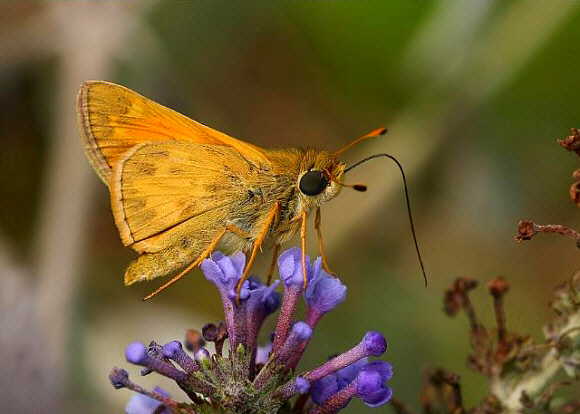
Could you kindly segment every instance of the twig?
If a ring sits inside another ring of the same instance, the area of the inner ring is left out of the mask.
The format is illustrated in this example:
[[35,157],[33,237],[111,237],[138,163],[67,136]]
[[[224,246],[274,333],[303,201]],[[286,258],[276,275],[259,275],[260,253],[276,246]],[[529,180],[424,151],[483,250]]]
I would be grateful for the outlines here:
[[506,356],[509,351],[509,346],[506,337],[506,319],[503,304],[503,297],[509,289],[509,286],[503,277],[499,276],[490,281],[487,286],[489,293],[494,297],[494,310],[496,317],[498,344],[497,353]]
[[558,144],[563,147],[569,151],[574,151],[580,157],[580,129],[576,128],[571,128],[571,135],[566,138],[562,140],[557,140]]
[[468,296],[468,292],[477,286],[477,281],[461,277],[456,279],[452,287],[448,288],[445,292],[444,297],[444,310],[448,316],[454,316],[459,309],[463,309],[467,316],[470,323],[471,330],[474,334],[478,332],[479,327],[473,306]]
[[530,220],[521,220],[518,224],[518,236],[514,238],[518,242],[529,240],[537,233],[557,233],[576,241],[577,245],[580,245],[580,232],[561,225],[539,225]]

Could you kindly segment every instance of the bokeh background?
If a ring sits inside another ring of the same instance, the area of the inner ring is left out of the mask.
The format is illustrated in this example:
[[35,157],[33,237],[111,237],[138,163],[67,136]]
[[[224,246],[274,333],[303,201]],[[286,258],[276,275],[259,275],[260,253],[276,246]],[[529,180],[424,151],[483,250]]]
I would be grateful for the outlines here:
[[[219,130],[263,147],[316,146],[333,150],[381,125],[389,125],[388,135],[361,144],[344,155],[349,164],[378,151],[395,155],[406,169],[418,236],[430,281],[424,289],[407,219],[401,178],[394,164],[378,159],[354,170],[348,181],[368,184],[366,194],[347,190],[322,209],[325,241],[331,266],[349,288],[347,300],[321,321],[300,368],[306,370],[358,342],[369,328],[383,332],[389,340],[388,358],[396,372],[391,384],[396,396],[417,409],[424,368],[440,366],[461,375],[466,406],[478,403],[486,393],[486,382],[464,366],[469,349],[468,324],[463,316],[451,320],[442,313],[442,291],[459,275],[486,281],[503,274],[512,287],[507,299],[508,327],[541,339],[541,326],[550,316],[550,290],[578,270],[580,254],[572,242],[559,236],[540,236],[527,244],[514,243],[517,223],[520,218],[579,227],[578,210],[569,200],[568,189],[579,160],[556,145],[580,120],[580,7],[577,2],[396,2],[204,3],[149,2],[145,3],[0,3],[2,172],[1,177],[1,403],[3,412],[120,412],[131,393],[113,390],[106,376],[114,365],[126,367],[123,348],[131,341],[182,339],[184,330],[222,319],[219,297],[197,270],[148,303],[140,299],[159,285],[153,282],[126,289],[121,282],[124,268],[136,255],[122,246],[109,209],[109,194],[82,154],[75,118],[75,98],[80,83],[91,78],[118,82]],[[491,300],[483,286],[472,296],[482,321],[492,324]],[[185,397],[161,379],[151,376],[138,381],[150,386],[158,382],[183,401]],[[265,253],[254,270],[263,275],[271,257]],[[316,255],[316,236],[311,226],[307,250]],[[347,412],[371,412],[355,400]],[[389,406],[375,412],[393,412]],[[139,369],[129,367],[134,378]]]

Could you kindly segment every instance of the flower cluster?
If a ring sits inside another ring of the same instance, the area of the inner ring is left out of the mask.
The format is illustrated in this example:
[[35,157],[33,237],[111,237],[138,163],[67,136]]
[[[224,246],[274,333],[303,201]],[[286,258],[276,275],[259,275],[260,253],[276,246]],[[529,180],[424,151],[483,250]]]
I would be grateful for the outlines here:
[[[376,407],[390,400],[392,393],[386,382],[393,376],[390,363],[378,360],[369,362],[367,357],[383,355],[387,348],[386,340],[379,332],[368,331],[359,344],[312,370],[298,375],[293,374],[321,317],[342,302],[346,296],[346,288],[339,279],[323,271],[321,257],[312,263],[305,257],[306,279],[303,274],[301,249],[293,248],[282,253],[278,260],[280,279],[268,287],[253,277],[243,283],[237,303],[236,288],[244,269],[246,258],[242,252],[228,257],[218,252],[201,264],[205,277],[217,287],[223,304],[225,320],[218,326],[208,323],[200,333],[190,330],[185,341],[187,352],[180,341],[173,341],[161,346],[152,341],[148,346],[135,341],[126,348],[127,362],[142,366],[141,374],[157,373],[173,379],[192,401],[187,403],[180,403],[172,399],[162,390],[149,391],[132,382],[124,369],[114,368],[109,376],[114,388],[127,388],[137,392],[126,407],[126,412],[130,414],[161,413],[276,413],[280,412],[311,413],[335,413],[344,408],[353,397],[358,397],[369,407]],[[271,334],[271,342],[262,347],[257,345],[258,335],[264,319],[280,307],[275,333]],[[303,321],[295,321],[295,312],[301,297],[305,301],[307,311]],[[206,341],[215,343],[215,353],[211,354],[205,346]],[[229,355],[223,356],[223,348],[226,338],[229,342]],[[283,295],[274,291],[280,282],[284,287]]]

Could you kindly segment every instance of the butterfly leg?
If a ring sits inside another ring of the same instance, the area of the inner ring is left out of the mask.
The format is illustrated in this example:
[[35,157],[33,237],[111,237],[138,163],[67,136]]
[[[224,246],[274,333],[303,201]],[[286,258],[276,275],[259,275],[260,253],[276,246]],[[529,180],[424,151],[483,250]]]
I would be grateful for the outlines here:
[[315,220],[315,227],[317,231],[318,237],[318,244],[319,252],[321,256],[323,266],[326,272],[332,275],[335,273],[331,271],[327,263],[326,255],[325,254],[323,244],[321,225],[321,216],[320,207],[318,207],[316,211]]
[[251,234],[242,229],[238,227],[232,225],[228,225],[226,228],[227,230],[243,239],[250,240],[251,240]]
[[158,288],[153,292],[142,299],[147,300],[154,296],[174,283],[182,277],[192,269],[200,264],[203,260],[209,256],[226,233],[228,228],[225,228],[218,233],[218,234],[210,244],[198,257],[198,258],[177,275],[163,285]]
[[280,205],[278,202],[275,202],[269,213],[263,226],[258,236],[254,242],[251,254],[241,278],[238,282],[236,290],[236,303],[239,304],[240,293],[243,283],[248,277],[251,266],[254,260],[258,250],[261,248],[261,245],[268,233],[271,225],[274,222],[277,215],[279,213]]
[[271,283],[273,274],[275,269],[277,258],[278,258],[281,246],[280,244],[276,244],[274,247],[274,253],[273,251],[272,261],[270,265],[267,277],[267,285],[269,286]]

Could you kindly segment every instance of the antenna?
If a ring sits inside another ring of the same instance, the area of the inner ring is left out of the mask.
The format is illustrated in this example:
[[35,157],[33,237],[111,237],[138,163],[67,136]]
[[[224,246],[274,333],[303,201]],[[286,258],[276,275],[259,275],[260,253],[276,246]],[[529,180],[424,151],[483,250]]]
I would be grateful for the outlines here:
[[[427,278],[422,258],[420,252],[416,235],[416,233],[412,216],[408,191],[408,188],[406,179],[402,165],[398,162],[396,158],[388,154],[384,153],[372,155],[357,162],[349,167],[345,170],[345,174],[349,171],[366,162],[379,157],[386,157],[390,159],[396,163],[401,173],[403,181],[407,207],[410,224],[416,251],[420,264],[425,283],[425,286],[427,286]],[[360,138],[347,146],[345,149],[357,142],[368,136]],[[344,150],[342,149],[340,151]]]
[[333,176],[329,170],[325,169],[324,171],[327,176],[328,180],[335,183],[340,186],[353,189],[360,192],[364,192],[368,189],[366,185],[361,183],[349,184],[345,184],[340,182]]
[[382,135],[386,134],[389,128],[385,127],[380,127],[361,137],[351,142],[332,154],[332,155],[337,156],[341,154],[353,146],[364,140]]

